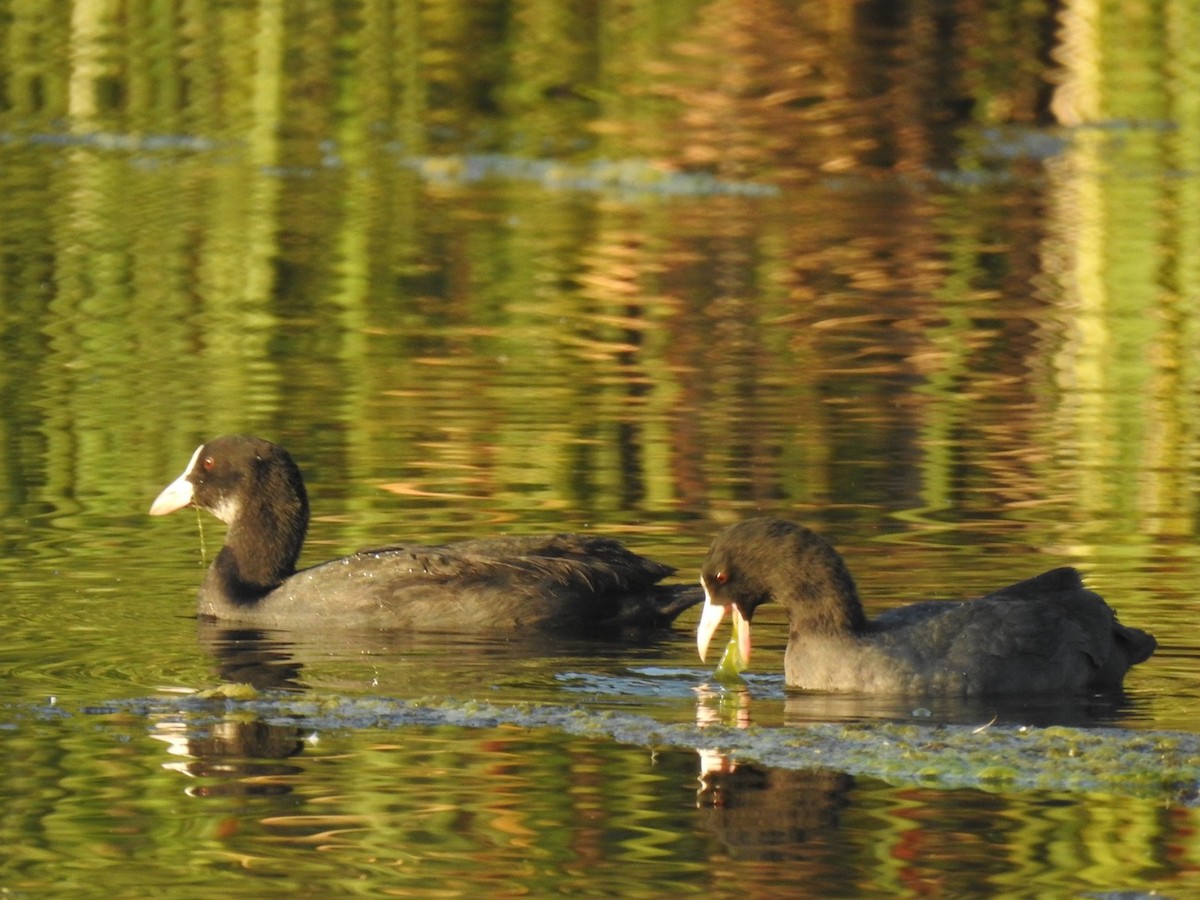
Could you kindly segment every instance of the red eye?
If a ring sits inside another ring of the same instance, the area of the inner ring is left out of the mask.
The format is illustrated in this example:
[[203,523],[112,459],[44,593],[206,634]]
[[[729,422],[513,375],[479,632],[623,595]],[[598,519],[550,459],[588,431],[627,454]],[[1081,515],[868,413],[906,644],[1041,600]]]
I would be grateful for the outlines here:
[[720,570],[714,574],[713,579],[714,583],[718,585],[725,585],[729,579],[728,573],[724,570]]
[[215,464],[215,459],[211,456],[205,456],[201,462],[201,467],[204,471],[208,472],[212,470]]

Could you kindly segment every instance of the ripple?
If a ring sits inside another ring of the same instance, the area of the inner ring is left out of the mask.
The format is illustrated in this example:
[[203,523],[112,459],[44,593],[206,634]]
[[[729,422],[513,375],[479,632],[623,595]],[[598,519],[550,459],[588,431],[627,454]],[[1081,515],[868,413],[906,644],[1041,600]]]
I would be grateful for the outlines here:
[[301,728],[308,731],[424,726],[548,728],[583,737],[599,737],[641,746],[701,749],[782,769],[821,767],[879,779],[891,784],[1006,791],[1101,792],[1119,796],[1152,797],[1187,806],[1200,806],[1200,736],[1174,732],[1134,732],[1118,728],[1028,727],[985,727],[944,724],[932,726],[878,722],[749,728],[660,722],[644,715],[582,709],[575,706],[522,704],[508,706],[477,702],[331,697],[299,700],[291,697],[239,701],[173,697],[115,701],[86,709],[88,714],[107,715],[123,712],[150,717],[186,713],[197,728],[206,720],[217,723],[234,710],[273,725]]

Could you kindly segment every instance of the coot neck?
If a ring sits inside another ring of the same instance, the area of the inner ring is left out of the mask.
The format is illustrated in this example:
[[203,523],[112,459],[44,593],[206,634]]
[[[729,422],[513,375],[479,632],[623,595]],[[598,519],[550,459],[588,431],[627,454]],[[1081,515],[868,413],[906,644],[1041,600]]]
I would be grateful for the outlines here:
[[820,539],[806,547],[802,555],[799,573],[794,573],[790,586],[794,601],[787,604],[791,622],[807,630],[829,634],[866,631],[867,620],[853,579],[843,559],[831,545]]
[[214,590],[234,604],[242,606],[254,604],[294,574],[307,529],[309,513],[307,496],[301,483],[268,475],[260,482],[252,485],[241,500],[237,517],[230,525],[224,545],[206,576],[205,591]]

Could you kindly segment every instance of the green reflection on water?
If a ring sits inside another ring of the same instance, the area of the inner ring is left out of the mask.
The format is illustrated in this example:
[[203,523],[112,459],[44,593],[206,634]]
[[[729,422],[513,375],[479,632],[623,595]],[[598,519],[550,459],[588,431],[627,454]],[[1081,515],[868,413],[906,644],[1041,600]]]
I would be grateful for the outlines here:
[[[310,706],[294,725],[269,726],[250,714],[171,711],[169,702],[148,714],[97,711],[97,717],[41,715],[8,728],[4,749],[6,779],[15,789],[1,828],[10,850],[1,869],[12,890],[71,889],[89,897],[114,876],[139,889],[184,890],[199,883],[220,896],[256,883],[295,891],[318,882],[326,890],[346,889],[363,879],[395,890],[471,892],[486,884],[503,891],[557,892],[574,886],[584,892],[656,897],[665,889],[710,890],[721,896],[744,895],[748,885],[804,886],[821,894],[844,894],[867,883],[880,892],[927,882],[962,893],[1011,890],[1037,882],[1043,889],[1146,888],[1171,875],[1177,862],[1156,857],[1153,848],[1167,844],[1186,854],[1194,811],[1181,809],[1164,818],[1161,803],[1094,794],[1027,793],[995,781],[986,793],[935,789],[930,785],[897,787],[820,768],[766,770],[745,761],[697,779],[697,756],[692,752],[631,746],[553,729],[486,724],[488,708],[476,707],[481,726],[363,724],[345,732],[318,724],[328,717],[380,716],[395,705],[371,701]],[[878,732],[876,739],[933,755],[942,737],[962,749],[970,739],[965,729],[953,734],[900,728]],[[1106,739],[1064,729],[1046,739],[1061,750],[1076,741],[1101,749]],[[609,726],[574,712],[575,731]],[[721,730],[714,743],[737,739],[737,732]],[[805,740],[825,741],[818,726]]]
[[[1185,212],[1196,179],[1138,175],[1179,155],[1174,129],[1067,135],[1061,145],[1038,143],[1025,131],[973,131],[958,166],[1010,171],[979,189],[804,185],[773,197],[719,196],[648,202],[538,191],[491,169],[484,182],[427,182],[401,164],[428,149],[404,134],[509,116],[511,141],[573,133],[614,120],[619,95],[573,94],[555,79],[615,79],[583,38],[577,14],[517,15],[518,68],[504,75],[495,55],[466,53],[466,38],[503,32],[500,8],[392,10],[375,3],[307,19],[277,10],[262,18],[222,9],[217,43],[180,36],[152,15],[125,23],[95,9],[75,23],[14,13],[13,47],[70,26],[73,36],[47,57],[13,55],[8,143],[8,241],[33,268],[18,273],[10,340],[18,348],[11,420],[58,448],[85,427],[108,475],[125,446],[155,446],[155,474],[202,436],[238,428],[306,438],[338,427],[352,456],[369,464],[399,446],[480,444],[500,450],[482,475],[477,462],[417,457],[412,464],[463,473],[416,490],[459,498],[511,489],[613,516],[643,507],[731,517],[747,506],[864,505],[952,516],[995,509],[1017,517],[1044,504],[1076,530],[1186,532],[1195,516],[1192,478],[1159,476],[1192,467],[1194,303],[1196,261],[1187,230],[1168,227]],[[707,110],[721,90],[685,45],[668,41],[657,89],[646,90],[651,63],[630,52],[624,117],[678,123],[680,109]],[[136,67],[124,87],[108,53],[128,30],[143,30],[147,67],[171,73],[159,87]],[[658,17],[651,31],[724,40],[711,25],[719,7],[701,4]],[[813,47],[849,22],[787,22]],[[382,47],[420,35],[408,68],[387,63]],[[782,184],[784,170],[770,153],[743,171]],[[1025,83],[979,109],[1023,110]],[[261,52],[249,63],[228,53],[232,40],[253,35]],[[603,21],[606,35],[647,27],[637,16]],[[809,125],[784,117],[781,137],[803,144]],[[882,164],[872,159],[830,169],[859,176]],[[1031,22],[1012,15],[998,31],[1029,35]],[[637,145],[610,134],[603,134],[618,159]],[[345,41],[341,55],[320,56],[331,34]],[[846,111],[850,139],[870,129]],[[77,57],[69,79],[44,77]],[[171,447],[149,439],[170,422]],[[998,81],[981,78],[973,89],[1000,92]],[[1046,176],[1024,178],[1022,167],[1044,165]],[[71,113],[68,131],[47,112]],[[754,135],[762,122],[730,122]],[[415,426],[451,418],[446,430]],[[1169,275],[1152,260],[1170,255]],[[1123,95],[1110,87],[1114,115]],[[856,463],[867,452],[881,468]]]
[[[591,528],[618,535],[694,574],[715,529],[753,510],[813,521],[839,541],[874,608],[923,596],[968,596],[1058,562],[1081,562],[1127,620],[1162,634],[1163,651],[1133,676],[1142,727],[1191,727],[1196,696],[1194,619],[1200,269],[1196,11],[1186,4],[1009,6],[988,10],[698,2],[585,8],[541,3],[184,4],[42,4],[0,0],[0,566],[11,651],[0,668],[14,725],[5,735],[5,844],[22,848],[6,886],[111,893],[98,871],[183,888],[244,890],[245,877],[303,889],[304,877],[383,884],[423,866],[410,885],[606,887],[622,894],[769,889],[779,876],[739,839],[748,823],[730,815],[711,832],[691,817],[691,757],[648,766],[645,751],[549,734],[349,731],[291,769],[258,771],[260,794],[216,773],[191,797],[141,723],[22,717],[25,712],[208,684],[214,678],[188,615],[201,566],[190,522],[148,523],[144,509],[205,436],[253,430],[290,445],[311,480],[317,517],[306,560],[389,539]],[[1190,811],[1006,793],[975,819],[981,797],[922,788],[845,787],[837,776],[813,779],[773,818],[806,833],[782,851],[810,863],[796,873],[831,893],[940,887],[1023,889],[1187,888],[1196,855]],[[498,702],[528,699],[564,662],[534,655],[527,680],[509,671],[487,686]],[[306,659],[305,679],[370,681],[327,650]],[[785,637],[778,619],[755,664],[772,673]],[[636,697],[627,702],[678,720],[692,705]],[[651,659],[694,668],[687,640]],[[425,679],[473,691],[429,657]],[[384,667],[374,673],[403,697],[419,687]],[[963,838],[994,830],[1007,853]],[[452,747],[406,757],[405,740]],[[794,813],[807,799],[822,813],[810,822]]]

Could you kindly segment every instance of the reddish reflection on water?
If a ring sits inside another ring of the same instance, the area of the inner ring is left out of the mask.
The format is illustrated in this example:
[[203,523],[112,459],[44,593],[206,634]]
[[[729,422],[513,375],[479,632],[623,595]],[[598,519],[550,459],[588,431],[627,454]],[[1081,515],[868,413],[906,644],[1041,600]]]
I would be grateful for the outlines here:
[[[243,894],[249,884],[504,893],[545,891],[825,893],[1196,891],[1193,807],[1084,793],[938,790],[827,771],[765,771],[743,764],[698,786],[696,757],[517,727],[383,729],[360,723],[323,735],[262,733],[237,712],[208,733],[187,716],[90,715],[115,698],[182,694],[247,675],[247,660],[217,664],[189,616],[205,543],[211,559],[221,528],[146,520],[146,504],[204,437],[245,430],[285,442],[304,467],[317,512],[306,561],[389,540],[585,528],[619,536],[694,578],[707,543],[721,526],[753,512],[789,516],[821,528],[843,551],[872,610],[927,597],[972,596],[1057,564],[1078,564],[1127,620],[1159,635],[1160,652],[1131,676],[1129,706],[1086,713],[1141,732],[1195,731],[1198,421],[1196,178],[1194,10],[1161,3],[1125,6],[732,2],[591,6],[499,3],[189,4],[174,10],[0,3],[0,565],[9,652],[1,663],[6,888],[110,893],[113,883]],[[650,644],[586,649],[344,645],[322,634],[258,660],[292,696],[439,697],[634,713],[692,723],[702,670],[687,633]],[[778,680],[785,625],[765,609],[750,687],[716,712],[768,733],[817,721],[885,721],[903,711],[784,694]]]

